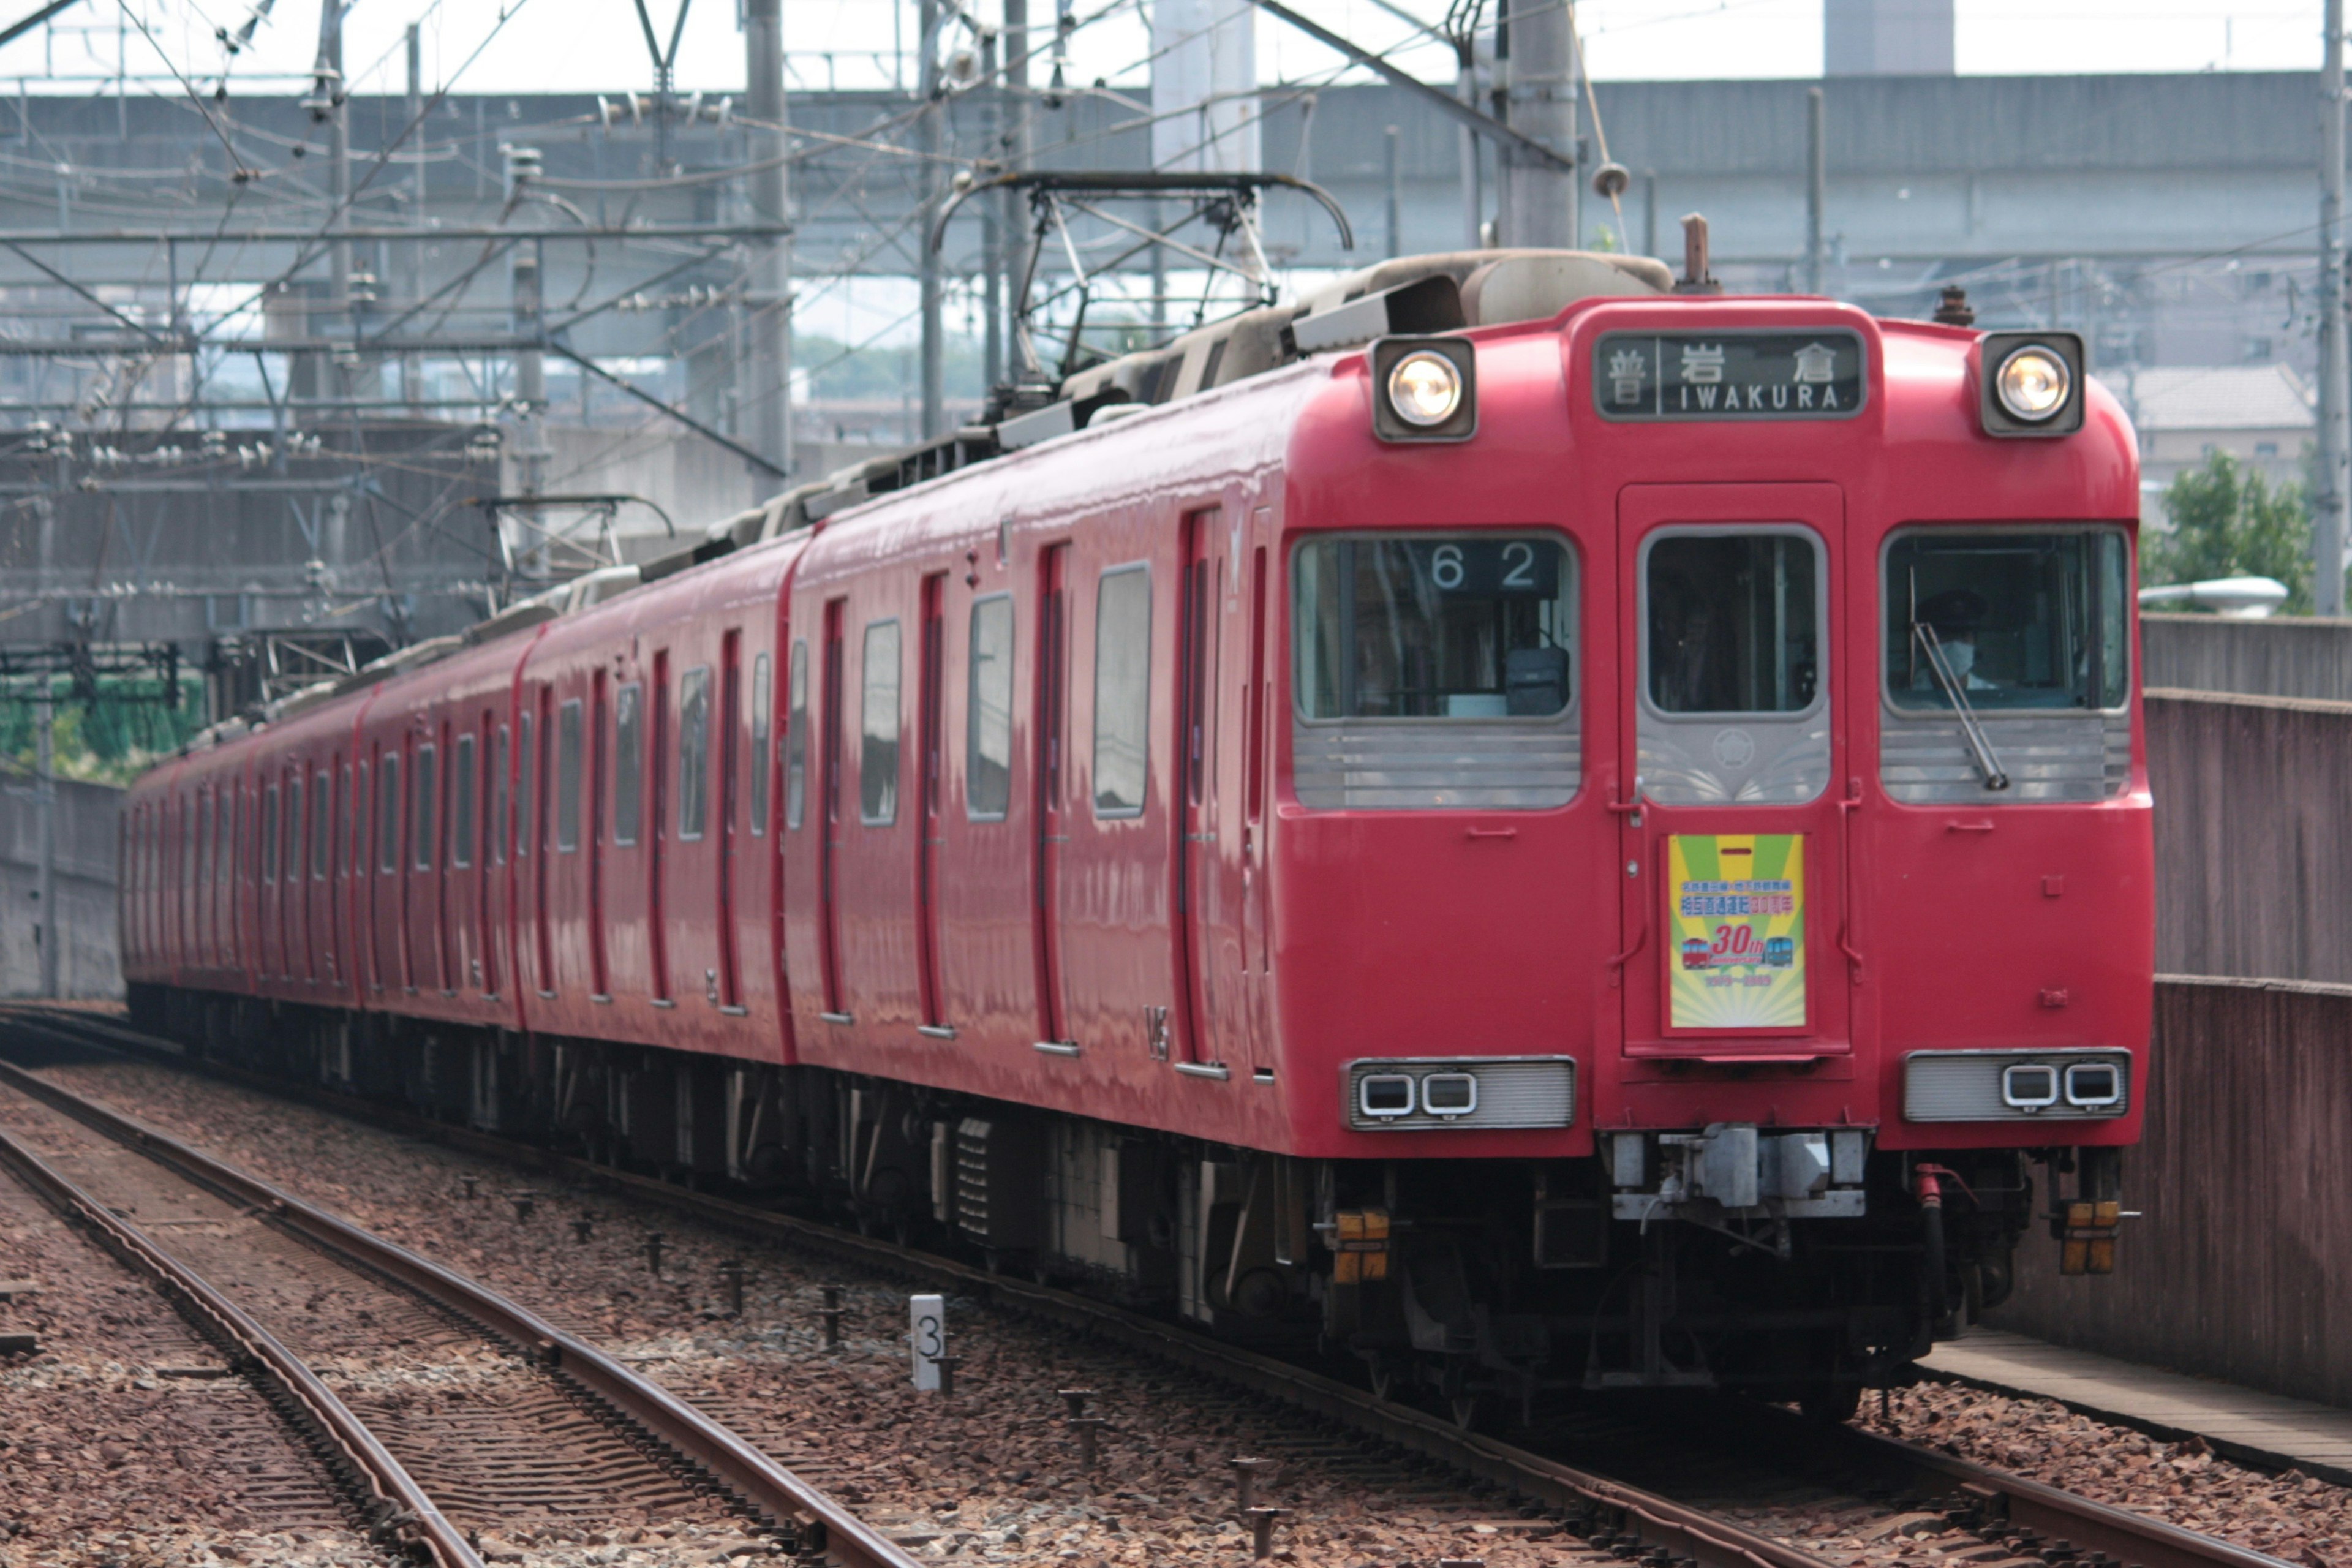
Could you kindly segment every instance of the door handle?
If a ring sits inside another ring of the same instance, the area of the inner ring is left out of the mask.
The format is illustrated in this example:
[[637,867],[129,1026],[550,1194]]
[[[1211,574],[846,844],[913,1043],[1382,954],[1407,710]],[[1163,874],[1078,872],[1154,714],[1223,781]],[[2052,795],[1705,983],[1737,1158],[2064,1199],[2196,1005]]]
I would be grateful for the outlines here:
[[1474,840],[1483,839],[1498,840],[1515,839],[1517,836],[1517,828],[1509,826],[1489,827],[1472,826],[1466,829],[1466,837]]
[[1853,814],[1865,803],[1861,778],[1849,779],[1847,795],[1838,801],[1841,838],[1841,922],[1837,937],[1838,947],[1850,963],[1852,982],[1858,986],[1864,979],[1864,958],[1851,941],[1853,909],[1853,889],[1852,838]]
[[[1608,961],[1611,987],[1615,988],[1621,985],[1624,968],[1628,962],[1641,951],[1646,941],[1650,925],[1649,896],[1644,889],[1636,891],[1635,900],[1642,912],[1640,922],[1627,946]],[[1639,862],[1628,862],[1628,874],[1638,875]]]

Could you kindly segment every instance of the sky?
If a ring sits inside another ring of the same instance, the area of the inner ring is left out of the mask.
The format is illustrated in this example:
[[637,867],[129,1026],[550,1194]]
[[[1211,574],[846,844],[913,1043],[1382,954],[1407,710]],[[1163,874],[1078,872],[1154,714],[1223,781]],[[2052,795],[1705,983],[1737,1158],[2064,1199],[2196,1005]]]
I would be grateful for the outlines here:
[[[1957,0],[1958,68],[1969,74],[2315,69],[2319,57],[2320,4],[2164,0]],[[345,64],[356,92],[404,90],[403,31],[413,21],[423,27],[425,85],[473,91],[625,91],[651,86],[650,55],[633,0],[355,0],[345,22]],[[263,0],[88,0],[0,51],[0,82],[59,92],[92,92],[123,68],[152,90],[175,90],[178,77],[208,93],[221,79],[274,94],[308,70],[316,53],[318,0],[274,0],[250,47],[230,58],[217,35],[240,28]],[[1581,0],[1576,8],[1595,80],[1816,76],[1821,68],[1821,0]],[[889,85],[889,55],[913,30],[914,0],[784,0],[787,53],[794,87]],[[1076,0],[1075,75],[1139,85],[1145,47],[1144,0]],[[677,59],[677,82],[684,91],[740,92],[743,73],[737,0],[689,0]],[[1293,0],[1317,20],[1430,79],[1451,76],[1451,56],[1373,0]],[[1332,77],[1343,61],[1272,16],[1259,16],[1256,47],[1261,76],[1269,81]],[[680,0],[644,0],[665,45]],[[1445,0],[1394,0],[1399,8],[1434,22]],[[1051,19],[1055,0],[1028,0],[1033,17]],[[997,0],[973,0],[984,20],[1000,16]],[[7,12],[30,10],[35,0],[9,0]]]

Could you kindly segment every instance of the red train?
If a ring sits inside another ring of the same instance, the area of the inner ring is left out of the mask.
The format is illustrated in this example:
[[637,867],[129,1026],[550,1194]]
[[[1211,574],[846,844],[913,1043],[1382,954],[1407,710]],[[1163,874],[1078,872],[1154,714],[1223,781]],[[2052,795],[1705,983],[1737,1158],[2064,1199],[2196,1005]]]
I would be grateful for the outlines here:
[[1321,1339],[1473,1411],[1563,1386],[1747,1385],[1835,1415],[2009,1287],[2014,1245],[2046,1219],[2077,1273],[2112,1265],[2120,1149],[2137,1139],[2149,1060],[2152,844],[2135,668],[2136,440],[2070,336],[1885,321],[1821,299],[1722,298],[1624,258],[1491,251],[1388,262],[1298,308],[1262,310],[1075,376],[1044,406],[792,492],[643,574],[608,574],[220,731],[138,783],[124,815],[121,921],[133,1013],[204,1050],[665,1172],[776,1192],[1254,1337]]

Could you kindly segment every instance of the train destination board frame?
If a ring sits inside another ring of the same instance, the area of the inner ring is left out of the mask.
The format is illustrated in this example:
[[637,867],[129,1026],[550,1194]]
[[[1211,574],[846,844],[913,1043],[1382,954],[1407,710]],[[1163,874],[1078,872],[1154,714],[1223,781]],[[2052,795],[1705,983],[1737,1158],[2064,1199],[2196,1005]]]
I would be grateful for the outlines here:
[[1867,352],[1860,333],[1847,329],[1827,328],[1809,331],[1610,332],[1601,335],[1593,351],[1593,394],[1596,409],[1604,418],[1622,422],[1671,422],[1848,419],[1859,415],[1867,401]]

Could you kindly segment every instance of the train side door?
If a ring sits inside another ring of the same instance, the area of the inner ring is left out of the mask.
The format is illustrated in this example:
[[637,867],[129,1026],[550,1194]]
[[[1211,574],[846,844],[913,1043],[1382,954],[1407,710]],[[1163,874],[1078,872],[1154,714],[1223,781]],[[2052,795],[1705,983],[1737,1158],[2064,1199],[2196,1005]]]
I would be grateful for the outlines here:
[[1210,507],[1184,514],[1182,570],[1178,587],[1175,785],[1177,796],[1176,888],[1178,963],[1180,978],[1181,1061],[1221,1064],[1223,1056],[1218,1026],[1216,952],[1221,899],[1216,772],[1224,561],[1219,549],[1220,510]]
[[741,632],[736,628],[723,632],[719,682],[719,710],[714,723],[717,826],[716,903],[717,993],[711,999],[727,1014],[743,1012],[736,917],[739,837],[741,700]]
[[639,764],[646,784],[646,816],[641,830],[646,846],[646,923],[648,946],[649,995],[657,1006],[672,1005],[666,889],[671,824],[669,813],[672,793],[669,785],[673,722],[670,651],[665,648],[655,651],[652,667],[651,723],[646,762]]
[[825,604],[824,613],[820,830],[820,961],[824,1005],[821,1016],[826,1022],[851,1024],[841,964],[838,863],[844,830],[841,777],[845,754],[844,717],[846,600],[835,597]]
[[916,792],[917,802],[916,889],[918,986],[920,1019],[919,1030],[934,1037],[948,1028],[941,971],[940,865],[945,829],[943,818],[944,765],[945,574],[932,574],[921,579],[918,663]]
[[1845,576],[1843,495],[1833,484],[1633,486],[1620,493],[1621,663],[1631,687],[1622,709],[1623,754],[1633,758],[1632,787],[1617,804],[1622,836],[1622,948],[1610,979],[1622,989],[1627,1092],[1638,1106],[1642,1083],[1664,1079],[1679,1062],[1800,1064],[1848,1056],[1853,1049],[1843,837],[1846,693],[1837,688],[1840,588]]
[[1037,838],[1034,915],[1039,1042],[1066,1043],[1069,1040],[1062,986],[1060,870],[1068,835],[1064,780],[1066,760],[1068,668],[1067,577],[1070,545],[1064,543],[1047,547],[1041,559],[1037,642],[1034,777]]

